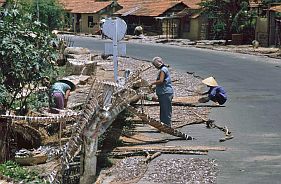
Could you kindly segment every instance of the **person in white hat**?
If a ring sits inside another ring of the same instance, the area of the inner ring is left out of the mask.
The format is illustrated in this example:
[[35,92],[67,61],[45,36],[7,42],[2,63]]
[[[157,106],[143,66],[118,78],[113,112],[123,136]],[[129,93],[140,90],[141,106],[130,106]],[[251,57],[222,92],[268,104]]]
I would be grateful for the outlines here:
[[209,77],[203,80],[202,79],[202,83],[206,84],[209,88],[210,89],[206,92],[201,94],[204,95],[209,95],[206,97],[200,98],[198,102],[205,103],[211,100],[212,101],[219,105],[223,105],[227,100],[227,94],[225,90],[222,86],[219,86],[217,82],[214,78],[215,77]]
[[105,23],[106,19],[104,18],[103,17],[100,21],[99,25],[100,27],[100,33],[102,37],[103,40],[104,38],[105,40],[106,36],[103,32],[103,24]]
[[152,63],[159,71],[157,78],[155,82],[151,83],[151,86],[156,85],[156,94],[158,97],[158,99],[160,107],[160,121],[167,125],[167,126],[171,126],[172,108],[172,102],[174,91],[172,85],[171,77],[167,65],[165,65],[161,57],[154,57],[152,61]]

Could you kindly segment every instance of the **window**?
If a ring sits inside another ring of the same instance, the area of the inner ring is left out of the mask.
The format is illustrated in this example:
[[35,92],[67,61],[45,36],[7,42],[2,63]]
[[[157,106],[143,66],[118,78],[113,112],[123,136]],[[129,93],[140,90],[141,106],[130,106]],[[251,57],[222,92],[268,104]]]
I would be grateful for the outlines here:
[[92,28],[94,26],[93,17],[94,16],[88,16],[88,27]]

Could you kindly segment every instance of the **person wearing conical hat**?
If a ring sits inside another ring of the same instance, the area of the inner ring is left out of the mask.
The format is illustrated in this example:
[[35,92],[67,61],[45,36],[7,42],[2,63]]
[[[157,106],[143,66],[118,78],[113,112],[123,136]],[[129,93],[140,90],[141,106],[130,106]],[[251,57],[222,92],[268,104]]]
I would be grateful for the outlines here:
[[202,79],[202,83],[207,85],[208,88],[209,86],[209,90],[201,95],[209,95],[206,97],[201,98],[200,97],[199,102],[205,103],[209,101],[210,100],[214,102],[219,104],[220,105],[224,104],[227,100],[227,94],[225,90],[222,86],[219,86],[217,82],[214,78],[215,77],[209,77],[203,80]]
[[162,58],[160,57],[154,57],[152,61],[152,63],[155,67],[155,68],[159,70],[156,81],[152,83],[151,82],[151,86],[155,85],[156,87],[156,95],[157,95],[160,107],[160,121],[168,126],[171,126],[172,108],[172,102],[174,91],[172,85],[171,77],[167,65],[165,65]]
[[57,110],[54,109],[63,109],[67,107],[67,103],[70,95],[70,92],[75,90],[76,86],[75,85],[71,80],[67,79],[63,79],[59,80],[52,85],[50,85],[50,106],[51,112],[57,113]]

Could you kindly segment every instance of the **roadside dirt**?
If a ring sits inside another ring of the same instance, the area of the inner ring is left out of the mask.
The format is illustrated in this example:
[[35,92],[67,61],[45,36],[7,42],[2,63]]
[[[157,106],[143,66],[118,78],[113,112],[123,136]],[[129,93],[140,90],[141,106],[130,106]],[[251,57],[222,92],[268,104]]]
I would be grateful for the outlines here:
[[[154,148],[170,141],[179,140],[177,138],[161,132],[142,121],[137,116],[129,118],[132,123],[132,128],[122,132],[120,139],[123,143],[121,147],[117,147],[112,151],[115,153],[116,149],[126,147],[128,148],[136,146],[144,146],[144,149],[138,153],[128,151],[122,152],[117,155],[111,154],[110,158],[114,164],[111,168],[107,168],[101,171],[98,179],[96,183],[100,184],[103,183],[119,184],[130,183],[171,183],[215,183],[218,170],[217,165],[215,160],[203,158],[169,158],[165,159],[165,157],[151,162],[146,159],[155,153]],[[181,73],[176,71],[171,67],[170,69],[172,80],[176,80],[173,84],[175,91],[175,101],[179,101],[196,104],[198,98],[197,93],[203,90],[203,86],[201,83],[201,78],[188,73]],[[172,127],[179,128],[193,124],[202,124],[202,118],[208,119],[208,115],[211,107],[199,106],[198,107],[178,106],[173,106]],[[96,75],[99,80],[109,79],[113,80],[113,65],[110,57],[108,61],[100,61]],[[126,68],[133,71],[142,65],[148,65],[148,62],[137,60],[130,58],[119,58],[119,74],[121,77]],[[157,103],[144,101],[143,103],[139,102],[137,104],[140,109],[154,119],[159,120],[159,106]],[[157,71],[154,67],[143,73],[142,78],[150,82],[154,81],[157,76]],[[193,155],[197,153],[188,152],[183,154]],[[173,152],[178,154],[178,150]],[[171,150],[172,146],[167,148]],[[163,151],[162,155],[166,155]]]
[[280,48],[270,47],[264,47],[260,46],[256,48],[253,47],[253,45],[227,45],[225,44],[225,40],[207,40],[191,41],[187,39],[174,39],[170,38],[168,39],[164,36],[138,36],[140,37],[132,36],[127,36],[126,41],[130,42],[143,43],[152,43],[172,45],[183,47],[192,47],[204,49],[209,49],[218,51],[222,51],[238,53],[247,54],[252,55],[265,56],[270,58],[281,59],[281,50]]

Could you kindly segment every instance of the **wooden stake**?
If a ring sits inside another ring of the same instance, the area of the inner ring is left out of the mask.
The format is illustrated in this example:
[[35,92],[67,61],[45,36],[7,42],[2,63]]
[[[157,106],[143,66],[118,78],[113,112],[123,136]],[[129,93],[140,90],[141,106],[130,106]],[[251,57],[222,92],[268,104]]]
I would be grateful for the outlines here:
[[161,155],[161,152],[157,152],[152,155],[149,154],[145,160],[145,163],[147,163],[151,161],[155,158]]

